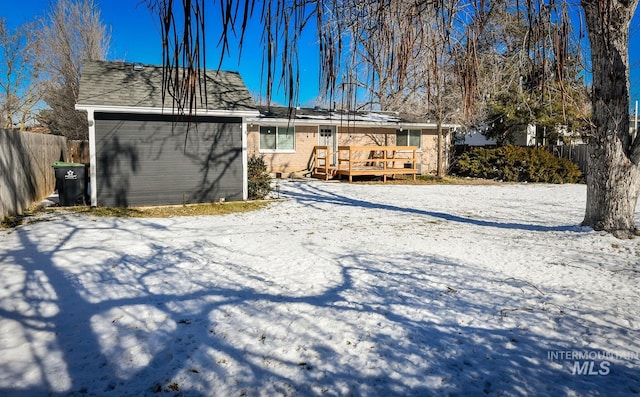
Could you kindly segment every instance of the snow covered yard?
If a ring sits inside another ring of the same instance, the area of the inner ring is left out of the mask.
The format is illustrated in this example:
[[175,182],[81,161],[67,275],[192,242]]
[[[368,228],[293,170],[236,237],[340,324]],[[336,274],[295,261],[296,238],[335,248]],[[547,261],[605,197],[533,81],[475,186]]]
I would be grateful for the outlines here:
[[313,181],[281,182],[283,199],[258,212],[212,217],[153,219],[98,218],[59,212],[14,230],[0,231],[0,396],[60,395],[95,396],[185,395],[190,396],[354,395],[489,396],[533,395],[552,396],[624,396],[640,394],[640,239],[623,241],[578,226],[583,214],[586,187],[578,185],[419,186],[354,185]]

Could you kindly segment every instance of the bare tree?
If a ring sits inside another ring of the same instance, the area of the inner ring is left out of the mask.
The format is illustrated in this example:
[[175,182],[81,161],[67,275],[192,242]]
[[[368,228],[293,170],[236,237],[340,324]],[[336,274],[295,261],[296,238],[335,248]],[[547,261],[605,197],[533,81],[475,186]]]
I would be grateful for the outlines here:
[[29,23],[22,25],[11,31],[7,28],[5,19],[0,19],[0,57],[2,61],[0,65],[0,92],[3,128],[14,128],[18,124],[21,130],[25,129],[29,120],[34,118],[33,111],[39,100],[40,92],[38,88],[39,80],[39,69],[37,65],[39,54],[35,34],[35,23]]
[[0,21],[0,44],[4,61],[2,65],[2,80],[0,80],[0,87],[2,90],[2,114],[3,128],[7,129],[13,127],[13,120],[19,109],[17,95],[18,87],[16,73],[16,69],[21,69],[22,62],[20,58],[22,50],[24,46],[22,38],[18,32],[12,33],[7,30],[5,18]]
[[[431,46],[424,46],[429,49],[425,55],[419,58],[426,60],[426,73],[427,77],[426,92],[426,100],[431,106],[431,112],[435,117],[437,125],[437,177],[444,177],[446,173],[446,147],[448,140],[445,136],[443,124],[447,119],[451,118],[454,112],[462,113],[462,105],[456,106],[451,100],[456,98],[457,91],[455,89],[457,83],[454,71],[455,59],[455,40],[461,41],[471,30],[471,25],[465,28],[458,23],[457,16],[460,11],[458,2],[441,2],[438,14],[435,18],[435,22],[431,27]],[[474,76],[461,73],[461,76],[471,80]],[[473,91],[473,83],[468,81],[468,89]],[[461,103],[461,96],[457,102]],[[474,103],[469,101],[468,105]]]
[[[413,58],[406,55],[422,47],[424,37],[420,37],[424,22],[415,19],[414,4],[403,1],[397,1],[388,9],[375,2],[360,2],[344,9],[335,9],[332,14],[327,13],[328,23],[336,27],[343,25],[341,40],[349,45],[345,55],[340,61],[336,92],[340,96],[343,107],[389,111],[408,111],[414,114],[422,113],[423,107],[416,108],[408,103],[415,98],[415,91],[419,85],[413,73],[417,68]],[[399,50],[403,52],[404,56],[398,55]]]
[[109,29],[102,23],[100,11],[94,0],[59,0],[55,3],[51,0],[49,13],[43,21],[39,35],[43,48],[42,65],[47,78],[45,82],[43,99],[50,108],[40,112],[39,120],[50,128],[53,133],[66,136],[71,139],[88,139],[88,129],[86,116],[74,109],[78,97],[80,77],[83,62],[87,60],[98,60],[105,59],[108,49],[110,38]]

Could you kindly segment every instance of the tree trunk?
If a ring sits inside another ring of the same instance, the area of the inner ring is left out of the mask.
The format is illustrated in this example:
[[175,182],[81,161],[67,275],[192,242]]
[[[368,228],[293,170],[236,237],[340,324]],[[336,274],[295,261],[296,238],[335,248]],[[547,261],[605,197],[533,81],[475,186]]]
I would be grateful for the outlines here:
[[591,47],[593,84],[592,101],[592,113],[593,127],[589,142],[589,160],[587,176],[587,198],[586,211],[583,225],[609,232],[620,238],[636,235],[638,231],[635,221],[635,209],[640,189],[640,183],[638,162],[640,158],[639,139],[633,140],[629,130],[629,61],[628,57],[629,37],[629,24],[639,0],[624,2],[616,0],[582,0]]
[[442,126],[442,121],[438,119],[437,124],[437,172],[436,176],[439,178],[443,178],[446,176],[445,147],[445,141],[444,132]]
[[613,233],[616,237],[625,238],[639,234],[635,222],[635,211],[640,185],[639,173],[637,165],[630,162],[624,153],[619,153],[608,141],[603,144],[589,144],[590,163],[587,178],[587,198],[586,211],[583,225],[591,227],[595,230],[602,230]]

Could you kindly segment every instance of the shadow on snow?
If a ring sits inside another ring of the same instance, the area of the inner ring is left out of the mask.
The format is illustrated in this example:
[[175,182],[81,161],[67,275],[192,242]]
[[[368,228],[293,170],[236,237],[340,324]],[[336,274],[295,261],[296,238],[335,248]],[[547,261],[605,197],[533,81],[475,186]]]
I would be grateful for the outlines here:
[[[0,316],[19,324],[30,344],[40,332],[50,334],[48,346],[33,347],[34,363],[1,361],[2,385],[23,377],[25,371],[39,371],[42,380],[37,386],[1,387],[0,395],[143,395],[163,391],[192,396],[231,392],[240,395],[515,395],[573,395],[571,389],[589,390],[592,395],[626,395],[639,392],[637,369],[623,363],[616,363],[609,377],[572,376],[568,364],[548,360],[547,351],[569,349],[573,330],[586,327],[600,333],[619,331],[613,325],[605,326],[563,313],[560,308],[547,305],[543,294],[516,280],[503,280],[447,258],[414,252],[381,260],[359,251],[330,258],[339,271],[333,283],[318,293],[302,294],[290,291],[267,274],[260,274],[247,264],[221,261],[226,247],[208,240],[185,243],[180,251],[157,240],[148,239],[148,255],[121,255],[115,252],[93,272],[62,270],[57,261],[71,254],[111,251],[105,245],[70,244],[87,232],[68,220],[62,224],[59,244],[48,251],[41,250],[27,228],[16,229],[22,247],[0,254],[0,263],[15,263],[24,274],[24,283],[12,298],[25,302],[29,309],[11,310],[3,303]],[[322,202],[406,212],[485,226],[532,230],[574,230],[477,221],[447,214],[365,202],[310,189],[306,194],[289,194],[303,202]],[[542,335],[529,329],[540,323],[557,321],[566,332],[566,339]],[[60,355],[69,383],[60,387],[60,379],[52,378],[49,357]],[[178,288],[161,280],[173,280],[183,263],[195,265],[194,274]],[[228,272],[215,280],[198,277],[197,266],[221,268]],[[133,369],[122,364],[136,346],[147,360]],[[153,314],[151,319],[136,318],[144,309]],[[214,386],[231,378],[235,380],[218,391]],[[131,230],[121,229],[133,239],[140,239]],[[146,221],[146,227],[156,229],[162,226]],[[108,228],[122,228],[116,219]],[[151,323],[151,330],[144,331],[144,321]],[[218,252],[215,258],[199,253]]]
[[306,205],[311,205],[324,203],[342,206],[358,207],[366,209],[378,209],[397,212],[431,217],[448,221],[484,227],[541,232],[579,232],[584,229],[576,225],[549,226],[529,224],[487,221],[460,216],[443,212],[410,208],[356,199],[348,196],[342,195],[320,188],[321,184],[317,183],[299,183],[296,190],[290,191],[282,190],[281,193]]

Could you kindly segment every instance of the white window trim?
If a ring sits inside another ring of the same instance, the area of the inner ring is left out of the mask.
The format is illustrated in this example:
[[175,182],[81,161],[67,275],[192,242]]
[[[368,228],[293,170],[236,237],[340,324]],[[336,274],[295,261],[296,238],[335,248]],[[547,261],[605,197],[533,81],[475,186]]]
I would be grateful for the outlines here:
[[[280,153],[291,154],[296,153],[296,131],[294,125],[280,125],[267,124],[263,125],[258,125],[258,139],[259,153],[270,154],[276,153]],[[261,140],[261,129],[264,127],[271,127],[276,128],[276,149],[265,149],[261,148],[260,144]],[[278,149],[279,142],[280,128],[293,128],[293,149]]]
[[[417,150],[418,153],[422,153],[423,136],[423,132],[422,129],[412,128],[405,129],[403,128],[402,130],[398,129],[396,131],[396,140],[398,132],[406,132],[407,136],[407,140],[409,143],[409,131],[418,131],[420,132],[419,139],[419,144]],[[412,152],[409,150],[400,150],[397,152]],[[396,146],[402,146],[396,143]],[[405,146],[409,146],[411,145],[407,145]]]
[[260,148],[259,153],[266,154],[283,153],[286,154],[295,154],[296,152],[295,150],[287,149],[261,149]]

